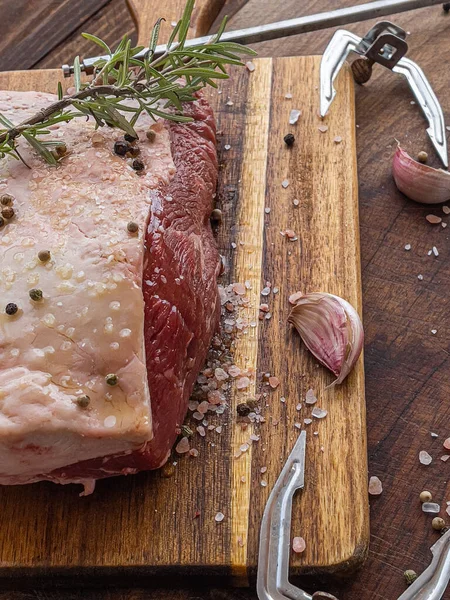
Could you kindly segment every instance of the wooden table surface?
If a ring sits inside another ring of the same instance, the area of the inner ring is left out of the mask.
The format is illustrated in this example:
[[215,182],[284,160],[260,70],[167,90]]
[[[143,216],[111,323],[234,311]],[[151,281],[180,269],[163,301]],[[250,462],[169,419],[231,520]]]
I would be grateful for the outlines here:
[[[358,160],[364,309],[366,386],[368,416],[369,474],[378,476],[383,482],[384,494],[371,500],[371,546],[368,562],[352,580],[325,583],[321,586],[345,600],[396,599],[404,589],[403,573],[407,568],[422,572],[430,558],[429,548],[437,538],[429,518],[422,513],[418,496],[423,489],[431,490],[436,501],[442,504],[445,518],[446,500],[450,501],[450,462],[441,462],[442,443],[450,434],[450,256],[449,230],[426,222],[426,214],[436,214],[449,221],[440,207],[427,207],[410,202],[396,190],[391,178],[391,159],[397,138],[413,155],[424,148],[438,165],[426,135],[425,121],[412,101],[406,82],[379,66],[368,85],[356,90]],[[124,33],[133,33],[134,27],[124,0],[0,0],[0,15],[4,33],[0,39],[0,70],[56,67],[78,55],[91,55],[94,48],[79,37],[80,32],[89,30],[114,45]],[[450,17],[437,6],[390,17],[396,23],[411,32],[409,56],[421,65],[441,102],[444,113],[450,126]],[[121,590],[76,590],[76,580],[69,589],[54,591],[50,589],[0,592],[0,600],[255,600],[256,594],[249,590],[212,589],[198,581],[195,588],[133,589],[133,582],[124,580]],[[285,0],[232,0],[227,4],[231,28],[246,27],[348,5],[344,0]],[[333,31],[328,30],[260,44],[256,48],[261,56],[282,56],[321,53]],[[418,459],[419,450],[427,450],[434,458],[430,466],[422,466]],[[348,26],[353,32],[363,35],[374,22],[370,21]],[[438,247],[439,257],[427,255],[432,246]],[[443,598],[450,600],[450,589]],[[410,252],[403,248],[411,243]]]

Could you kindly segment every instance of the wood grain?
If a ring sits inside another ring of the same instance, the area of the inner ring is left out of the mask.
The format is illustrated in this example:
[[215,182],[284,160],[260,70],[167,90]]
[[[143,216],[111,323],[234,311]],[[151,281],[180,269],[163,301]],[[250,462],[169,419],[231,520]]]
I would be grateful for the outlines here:
[[[295,508],[294,524],[309,542],[304,556],[295,563],[297,572],[348,570],[360,564],[367,550],[368,532],[363,368],[361,363],[340,391],[324,392],[330,376],[316,365],[286,325],[289,293],[298,290],[324,289],[343,295],[360,308],[359,261],[356,174],[354,135],[353,88],[349,73],[344,71],[339,81],[339,98],[326,122],[329,132],[321,133],[315,107],[319,62],[317,58],[255,60],[256,71],[235,70],[219,94],[207,91],[217,116],[221,137],[221,163],[237,164],[239,172],[222,168],[219,202],[231,221],[225,222],[220,244],[224,255],[235,242],[228,280],[250,282],[250,307],[241,316],[257,322],[261,287],[267,279],[280,288],[280,293],[268,299],[273,317],[234,342],[234,361],[242,368],[253,368],[257,380],[246,393],[232,391],[229,411],[222,436],[199,440],[200,459],[181,461],[173,478],[164,480],[158,472],[100,482],[95,495],[80,502],[72,488],[57,488],[47,483],[19,488],[2,488],[0,495],[6,526],[0,531],[0,554],[4,573],[64,573],[64,569],[73,568],[86,577],[91,574],[112,576],[115,565],[139,575],[200,572],[230,577],[241,584],[255,573],[259,524],[269,488],[261,488],[260,467],[268,467],[264,479],[273,484],[297,434],[294,423],[309,415],[304,409],[299,415],[294,408],[312,385],[323,407],[330,411],[326,420],[309,428],[307,488]],[[252,429],[243,430],[235,418],[236,405],[257,392],[267,394],[260,373],[270,371],[281,379],[280,389],[267,396],[266,423],[257,431],[262,439],[238,459],[232,458],[237,448],[249,439]],[[54,90],[55,71],[1,73],[0,86],[15,89]],[[298,137],[294,148],[288,151],[283,140],[292,106],[303,110],[301,120],[292,129]],[[279,233],[289,227],[297,231],[300,240],[293,244]],[[222,192],[234,185],[236,192],[228,208],[229,197]],[[227,516],[219,526],[213,519],[218,510]],[[309,518],[309,504],[315,505],[314,521]],[[297,196],[302,200],[298,209],[291,202]],[[290,183],[285,191],[280,182],[287,177]],[[335,135],[342,135],[342,144],[332,142]],[[50,513],[41,509],[52,504],[56,509]],[[283,98],[287,90],[293,94],[292,101]],[[337,515],[331,524],[327,522],[329,513]],[[319,431],[319,438],[313,438],[313,427]],[[286,405],[280,402],[281,395],[287,396]]]

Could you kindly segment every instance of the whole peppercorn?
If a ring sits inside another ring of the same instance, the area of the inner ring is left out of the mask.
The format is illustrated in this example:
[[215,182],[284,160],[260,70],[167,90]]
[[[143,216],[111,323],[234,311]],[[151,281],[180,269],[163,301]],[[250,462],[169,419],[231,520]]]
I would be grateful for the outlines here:
[[127,225],[127,229],[129,233],[137,233],[139,229],[139,227],[137,223],[130,221]]
[[238,415],[243,417],[248,416],[248,415],[251,411],[250,407],[246,404],[244,403],[240,403],[242,404],[237,405],[236,410]]
[[145,166],[142,160],[138,159],[134,159],[132,163],[133,170],[140,171],[144,170]]
[[444,519],[443,519],[440,517],[434,517],[432,521],[432,526],[434,530],[440,531],[445,528],[446,525]]
[[2,228],[5,224],[5,219],[4,221],[3,217],[0,216],[0,228]]
[[423,151],[420,151],[417,157],[419,162],[422,163],[426,163],[428,159],[428,155],[427,152]]
[[135,137],[127,133],[125,133],[124,138],[127,142],[131,143],[135,142],[138,138],[139,137]]
[[33,288],[34,289],[29,290],[29,293],[30,299],[37,302],[42,300],[43,298],[43,294],[42,290]]
[[46,250],[43,250],[38,253],[38,259],[42,262],[44,263],[49,261],[51,257],[50,251]]
[[55,151],[58,158],[63,157],[67,152],[67,146],[64,144],[59,144],[55,147]]
[[115,374],[108,374],[107,376],[106,374],[105,380],[108,385],[113,386],[117,385],[118,381],[118,376]]
[[114,143],[114,151],[116,154],[124,157],[129,150],[129,145],[126,141],[119,140]]
[[411,585],[417,578],[418,577],[416,572],[412,570],[409,569],[404,572],[404,577],[407,585]]
[[284,141],[288,147],[292,147],[295,141],[295,136],[291,133],[289,133],[284,136]]
[[8,194],[3,194],[0,199],[0,201],[1,205],[6,206],[11,205],[14,199],[14,198],[12,195]]
[[210,220],[215,223],[221,223],[222,219],[222,212],[221,210],[216,208],[212,211],[210,216]]
[[449,13],[450,11],[450,2],[447,2],[443,4],[443,9],[445,13]]
[[78,397],[77,397],[75,401],[77,405],[81,408],[87,408],[90,402],[90,397],[87,395],[83,395]]
[[127,151],[127,156],[132,157],[134,158],[140,154],[140,148],[136,146],[130,146],[128,152]]
[[6,314],[10,316],[14,315],[18,312],[18,308],[17,304],[13,303],[8,303],[5,308],[5,310]]
[[432,500],[432,494],[428,491],[425,490],[421,492],[419,498],[422,503],[429,502]]
[[4,219],[9,220],[13,218],[15,213],[13,208],[11,206],[7,206],[2,209],[1,214]]
[[154,130],[150,129],[146,132],[146,136],[147,138],[150,142],[154,142],[156,138],[156,133]]

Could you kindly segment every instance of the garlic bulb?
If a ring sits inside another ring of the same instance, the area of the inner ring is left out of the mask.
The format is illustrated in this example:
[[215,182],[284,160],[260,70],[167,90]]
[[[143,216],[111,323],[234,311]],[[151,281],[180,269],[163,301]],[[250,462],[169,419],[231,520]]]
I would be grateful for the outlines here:
[[441,169],[436,169],[425,164],[420,163],[411,158],[411,156],[398,145],[394,156],[392,169],[395,182],[399,190],[409,198],[418,202],[428,204],[437,204],[450,200],[450,173]]
[[297,330],[308,349],[320,362],[334,373],[337,378],[330,387],[341,383],[351,371],[362,350],[364,338],[363,327],[360,319],[355,309],[345,300],[332,294],[315,292],[301,296],[291,311],[288,320]]

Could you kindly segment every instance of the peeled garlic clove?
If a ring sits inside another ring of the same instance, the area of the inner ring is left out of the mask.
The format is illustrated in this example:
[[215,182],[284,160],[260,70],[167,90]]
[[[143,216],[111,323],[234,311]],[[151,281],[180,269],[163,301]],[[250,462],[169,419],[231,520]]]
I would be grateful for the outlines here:
[[436,169],[413,159],[398,145],[394,156],[392,169],[395,182],[399,190],[409,198],[418,202],[428,204],[436,204],[444,202],[450,199],[450,173],[441,169]]
[[288,320],[297,330],[308,349],[320,362],[334,373],[337,378],[329,387],[342,383],[355,364],[362,350],[364,338],[363,326],[357,312],[348,302],[341,298],[331,294],[317,292],[301,296],[291,311]]

